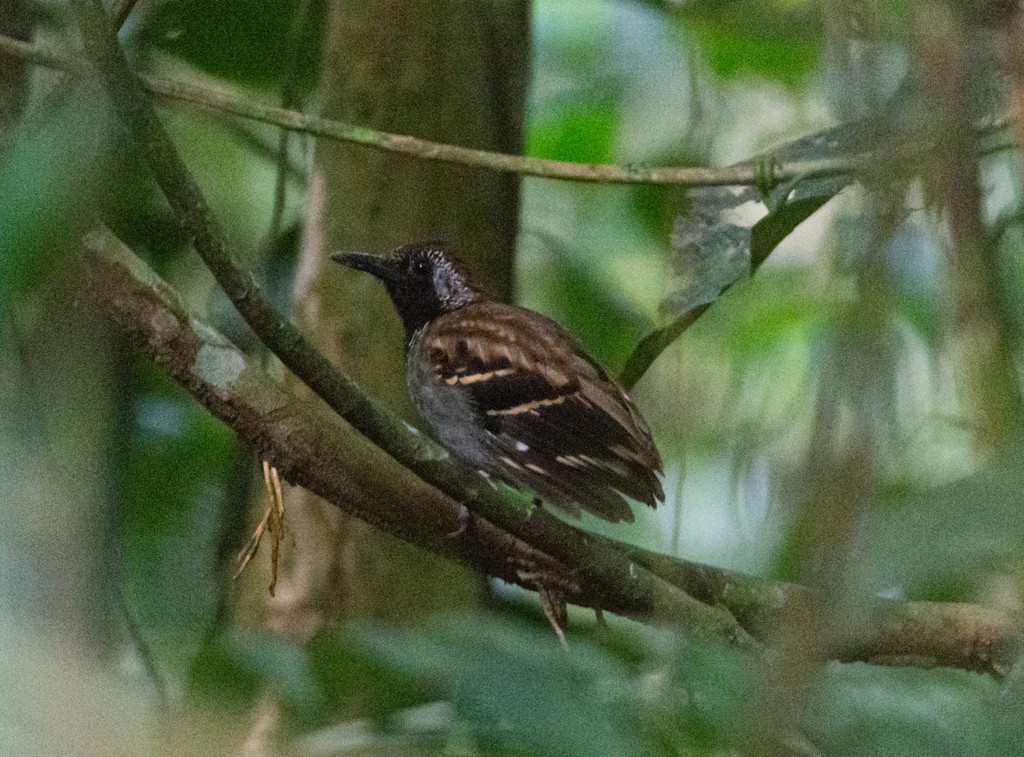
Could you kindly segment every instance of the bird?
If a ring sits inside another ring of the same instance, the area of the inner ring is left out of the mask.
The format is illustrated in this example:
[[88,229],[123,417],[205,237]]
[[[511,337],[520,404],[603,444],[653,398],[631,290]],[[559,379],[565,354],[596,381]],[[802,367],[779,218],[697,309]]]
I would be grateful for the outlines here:
[[383,283],[404,326],[406,382],[413,405],[444,448],[488,477],[529,493],[577,519],[582,509],[613,523],[634,521],[634,513],[625,496],[655,508],[665,497],[659,478],[663,465],[647,423],[623,387],[582,348],[576,337],[553,320],[533,310],[496,301],[471,284],[449,244],[442,241],[423,241],[400,246],[387,257],[358,252],[336,252],[331,259],[348,267],[371,274]]

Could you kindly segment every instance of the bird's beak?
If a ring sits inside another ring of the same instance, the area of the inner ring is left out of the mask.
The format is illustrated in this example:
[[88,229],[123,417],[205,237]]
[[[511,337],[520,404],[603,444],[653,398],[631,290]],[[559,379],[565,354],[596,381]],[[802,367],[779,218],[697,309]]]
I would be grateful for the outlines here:
[[356,252],[338,252],[331,255],[331,260],[351,268],[369,273],[386,284],[394,280],[398,272],[396,264],[391,258]]

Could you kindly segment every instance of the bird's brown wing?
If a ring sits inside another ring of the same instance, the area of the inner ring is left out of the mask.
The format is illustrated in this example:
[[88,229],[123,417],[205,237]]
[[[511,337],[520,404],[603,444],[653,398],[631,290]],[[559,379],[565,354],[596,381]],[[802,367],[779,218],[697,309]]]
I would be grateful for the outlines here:
[[470,398],[488,455],[489,471],[516,485],[530,489],[551,503],[576,514],[579,506],[611,521],[633,521],[633,514],[622,494],[653,506],[664,497],[657,475],[662,465],[645,422],[625,392],[580,348],[573,337],[552,321],[534,312],[496,303],[480,301],[437,320],[432,327],[426,351],[438,381],[461,389]]

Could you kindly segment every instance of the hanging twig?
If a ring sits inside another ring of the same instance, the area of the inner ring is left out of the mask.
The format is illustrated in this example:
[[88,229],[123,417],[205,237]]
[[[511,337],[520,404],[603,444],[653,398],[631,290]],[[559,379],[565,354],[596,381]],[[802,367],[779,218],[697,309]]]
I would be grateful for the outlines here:
[[274,597],[277,580],[279,551],[280,542],[283,534],[284,505],[282,489],[278,469],[263,459],[262,467],[265,488],[269,502],[264,515],[254,532],[240,552],[238,558],[239,564],[233,579],[237,580],[241,575],[257,552],[264,533],[269,533],[271,540],[271,577],[268,589],[270,595]]

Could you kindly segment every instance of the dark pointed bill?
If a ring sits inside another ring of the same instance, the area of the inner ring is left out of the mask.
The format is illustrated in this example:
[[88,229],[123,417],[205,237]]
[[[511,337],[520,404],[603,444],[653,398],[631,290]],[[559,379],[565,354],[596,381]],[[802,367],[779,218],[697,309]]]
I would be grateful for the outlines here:
[[366,272],[385,282],[393,278],[397,274],[396,265],[392,258],[357,252],[338,252],[331,255],[333,261],[354,269]]

